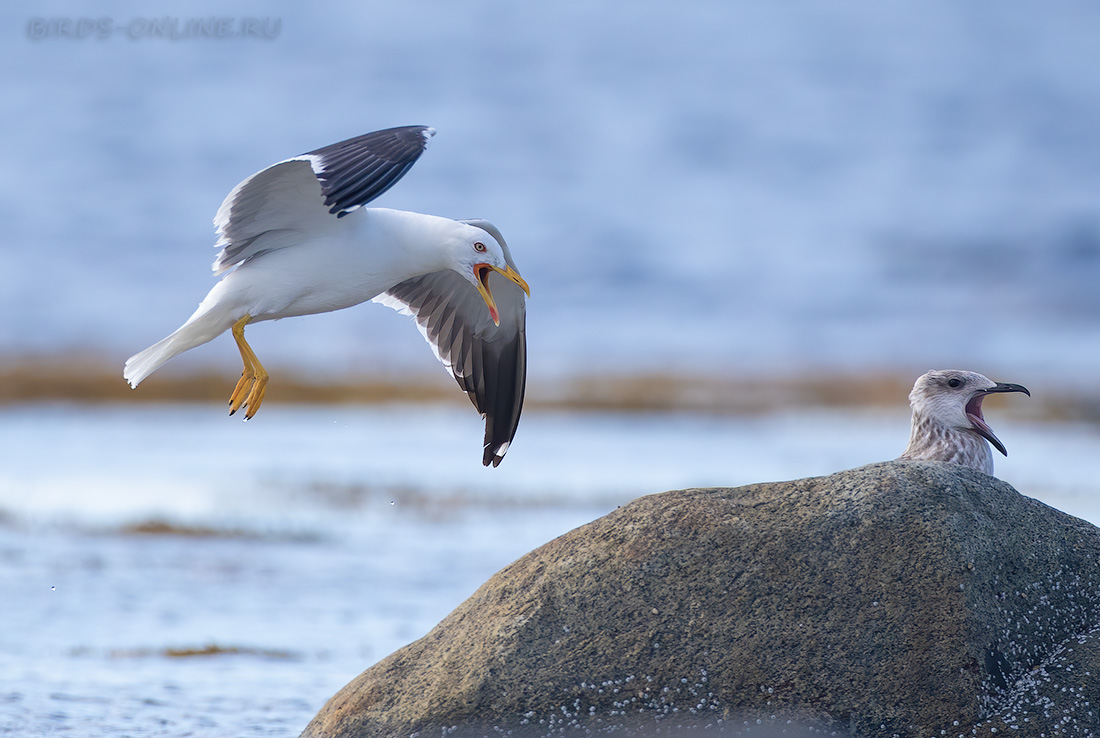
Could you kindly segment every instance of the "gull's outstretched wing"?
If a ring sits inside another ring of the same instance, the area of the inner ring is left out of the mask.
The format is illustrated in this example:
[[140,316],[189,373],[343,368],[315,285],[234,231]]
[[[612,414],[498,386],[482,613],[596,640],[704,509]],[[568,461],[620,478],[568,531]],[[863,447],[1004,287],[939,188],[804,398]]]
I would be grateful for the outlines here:
[[423,126],[407,126],[375,132],[324,147],[308,153],[325,197],[324,202],[330,213],[342,216],[366,204],[384,193],[408,171],[426,148],[431,137],[435,135],[434,129]]
[[365,205],[385,192],[409,170],[426,148],[435,131],[426,126],[407,126],[374,132],[333,144],[275,164],[242,181],[228,195],[215,216],[214,223],[219,238],[214,247],[221,249],[213,265],[214,273],[219,274],[260,253],[293,245],[337,227],[336,219]]
[[[523,404],[526,375],[525,296],[521,287],[494,272],[487,278],[499,311],[500,325],[494,325],[482,298],[470,283],[452,270],[443,270],[401,282],[374,300],[415,317],[419,328],[441,362],[449,369],[485,420],[483,464],[497,466],[503,458],[516,432]],[[503,238],[494,225],[482,220],[463,221],[481,228],[494,237],[501,246],[509,267],[516,268]]]

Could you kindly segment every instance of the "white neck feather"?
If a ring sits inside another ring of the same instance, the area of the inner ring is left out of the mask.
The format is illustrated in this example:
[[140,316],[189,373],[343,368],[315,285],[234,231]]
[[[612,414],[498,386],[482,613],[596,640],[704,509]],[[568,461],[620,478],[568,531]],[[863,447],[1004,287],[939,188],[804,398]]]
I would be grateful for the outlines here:
[[449,248],[459,224],[453,220],[437,216],[383,208],[364,208],[358,225],[359,235],[368,248],[379,250],[374,254],[386,264],[391,273],[401,272],[407,278],[452,267]]

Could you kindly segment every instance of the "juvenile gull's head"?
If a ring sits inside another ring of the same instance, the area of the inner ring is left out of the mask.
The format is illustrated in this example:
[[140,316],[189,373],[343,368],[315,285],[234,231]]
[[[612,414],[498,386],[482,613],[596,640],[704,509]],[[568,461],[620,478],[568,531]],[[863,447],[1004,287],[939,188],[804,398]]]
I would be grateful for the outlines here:
[[1022,385],[997,383],[976,372],[957,370],[932,370],[918,378],[909,396],[912,413],[912,425],[910,441],[900,459],[945,461],[971,467],[989,474],[993,474],[993,454],[987,442],[1007,457],[1007,451],[983,417],[982,400],[990,393],[1021,392],[1030,396],[1030,392]]

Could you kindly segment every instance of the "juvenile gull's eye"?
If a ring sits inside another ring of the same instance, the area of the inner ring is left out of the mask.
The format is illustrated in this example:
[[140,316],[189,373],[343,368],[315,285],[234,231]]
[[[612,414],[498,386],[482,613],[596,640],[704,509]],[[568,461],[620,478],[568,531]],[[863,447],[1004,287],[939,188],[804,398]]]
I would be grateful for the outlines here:
[[951,378],[948,382],[948,386],[955,388],[959,387],[962,383],[960,379],[956,378]]

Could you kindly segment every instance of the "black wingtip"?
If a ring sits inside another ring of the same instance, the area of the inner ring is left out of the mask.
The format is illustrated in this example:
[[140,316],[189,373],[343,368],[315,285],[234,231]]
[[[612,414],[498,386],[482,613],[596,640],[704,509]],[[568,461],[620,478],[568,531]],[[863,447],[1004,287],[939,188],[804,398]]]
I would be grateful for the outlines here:
[[486,423],[485,428],[483,465],[499,466],[517,431],[524,401],[526,380],[526,342],[524,333],[520,332],[511,340],[495,348],[486,343],[482,348],[482,397],[479,403],[475,398],[475,405],[485,416]]
[[504,454],[508,452],[508,445],[511,441],[498,445],[486,445],[484,454],[482,454],[482,466],[487,466],[492,464],[494,470],[504,459]]

